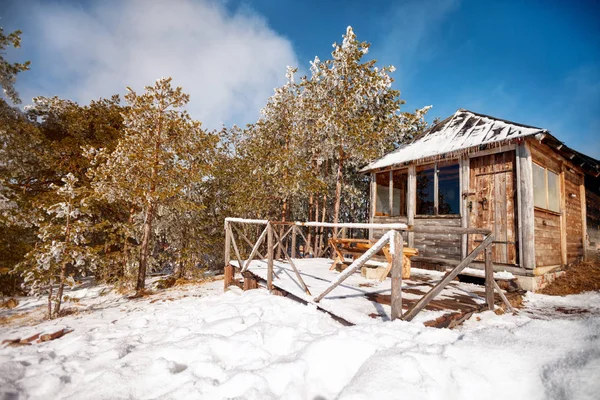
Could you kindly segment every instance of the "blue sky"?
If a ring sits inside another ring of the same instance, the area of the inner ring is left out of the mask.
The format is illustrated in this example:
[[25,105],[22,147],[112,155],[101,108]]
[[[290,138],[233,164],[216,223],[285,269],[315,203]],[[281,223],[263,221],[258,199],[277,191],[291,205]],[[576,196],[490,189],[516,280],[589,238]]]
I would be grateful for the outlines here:
[[333,41],[339,41],[347,26],[352,25],[359,39],[372,43],[370,55],[382,64],[397,66],[395,87],[401,91],[406,111],[433,104],[430,117],[445,117],[462,108],[549,129],[554,135],[576,149],[600,159],[600,6],[591,1],[485,1],[481,0],[381,1],[279,1],[275,0],[231,1],[132,2],[36,1],[9,1],[0,11],[0,23],[6,30],[19,29],[24,31],[23,49],[9,53],[10,59],[32,59],[32,70],[19,77],[18,86],[25,104],[34,95],[59,95],[84,103],[93,98],[122,92],[126,84],[138,88],[161,76],[170,75],[192,95],[190,113],[211,128],[224,124],[253,122],[272,90],[284,81],[285,65],[294,65],[306,72],[313,57],[328,58]]

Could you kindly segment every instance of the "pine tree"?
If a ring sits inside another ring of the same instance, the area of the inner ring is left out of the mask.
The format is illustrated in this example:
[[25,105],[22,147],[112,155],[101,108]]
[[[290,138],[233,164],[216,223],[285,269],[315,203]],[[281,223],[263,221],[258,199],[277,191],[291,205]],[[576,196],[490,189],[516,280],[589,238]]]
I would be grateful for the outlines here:
[[2,27],[0,27],[0,87],[2,87],[4,94],[15,104],[21,103],[18,94],[14,88],[17,74],[29,69],[30,62],[28,61],[24,63],[10,63],[4,59],[3,55],[6,48],[10,47],[19,48],[21,43],[21,36],[22,32],[18,30],[6,35],[5,35]]
[[129,88],[125,98],[129,105],[123,115],[124,119],[125,131],[114,151],[109,152],[102,148],[94,152],[94,160],[95,168],[91,171],[95,191],[110,201],[120,200],[128,202],[143,211],[143,221],[139,252],[138,275],[136,285],[136,294],[141,294],[145,285],[145,278],[149,260],[154,220],[162,209],[184,209],[192,205],[185,195],[194,185],[203,181],[209,171],[211,155],[215,147],[216,137],[203,131],[200,123],[191,119],[187,112],[181,109],[189,102],[189,96],[179,87],[175,88],[171,87],[171,78],[158,79],[155,85],[146,87],[144,94],[139,94]]
[[[48,316],[53,319],[59,315],[61,306],[64,288],[68,278],[67,274],[83,274],[94,267],[93,259],[86,245],[89,223],[85,198],[81,187],[76,187],[77,181],[73,174],[69,174],[62,179],[63,185],[52,185],[52,196],[59,201],[45,208],[45,216],[37,221],[39,241],[34,249],[26,255],[24,260],[18,267],[24,277],[24,281],[32,294],[40,294],[47,290],[48,296]],[[54,284],[59,284],[55,294],[54,290]]]
[[333,222],[339,222],[344,172],[347,167],[355,168],[380,155],[405,134],[408,126],[400,111],[400,107],[403,102],[399,97],[400,92],[391,88],[393,80],[390,75],[394,70],[393,66],[378,68],[375,60],[362,61],[371,46],[367,43],[358,41],[351,27],[349,26],[341,44],[334,43],[331,60],[322,61],[317,58],[311,63],[311,78],[305,81],[304,100],[306,107],[306,118],[310,123],[309,129],[319,137],[321,157],[335,165],[335,196]]

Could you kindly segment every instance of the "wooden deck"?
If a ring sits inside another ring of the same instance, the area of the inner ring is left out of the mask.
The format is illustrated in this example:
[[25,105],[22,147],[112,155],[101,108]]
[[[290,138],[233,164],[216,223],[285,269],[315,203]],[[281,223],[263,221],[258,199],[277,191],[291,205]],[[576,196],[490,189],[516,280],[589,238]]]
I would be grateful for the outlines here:
[[[312,259],[293,259],[294,263],[312,295],[307,295],[302,288],[290,264],[283,261],[274,261],[274,287],[286,294],[311,304],[350,324],[366,324],[378,321],[387,321],[391,319],[390,297],[391,293],[391,279],[387,278],[381,282],[364,278],[356,272],[318,303],[313,302],[313,297],[321,293],[333,281],[339,276],[339,272],[329,270],[333,260],[324,258],[314,258]],[[473,314],[486,309],[485,288],[481,285],[453,281],[421,311],[414,320],[429,326],[442,327],[451,327],[456,326]],[[445,276],[443,272],[412,268],[410,278],[402,281],[403,312],[407,310]],[[263,284],[267,278],[267,260],[253,260],[246,272]],[[238,262],[232,261],[229,263],[239,271]],[[500,299],[496,293],[496,302],[501,303]]]

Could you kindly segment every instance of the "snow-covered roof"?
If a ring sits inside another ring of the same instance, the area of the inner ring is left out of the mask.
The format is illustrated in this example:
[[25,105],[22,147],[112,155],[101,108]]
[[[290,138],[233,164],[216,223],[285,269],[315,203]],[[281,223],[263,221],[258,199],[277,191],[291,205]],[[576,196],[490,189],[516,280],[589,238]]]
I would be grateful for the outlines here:
[[499,145],[515,139],[547,132],[547,130],[500,119],[463,109],[459,109],[454,115],[437,124],[409,143],[401,145],[399,148],[372,162],[362,169],[363,172],[386,167],[396,164],[454,153],[461,152],[484,145]]

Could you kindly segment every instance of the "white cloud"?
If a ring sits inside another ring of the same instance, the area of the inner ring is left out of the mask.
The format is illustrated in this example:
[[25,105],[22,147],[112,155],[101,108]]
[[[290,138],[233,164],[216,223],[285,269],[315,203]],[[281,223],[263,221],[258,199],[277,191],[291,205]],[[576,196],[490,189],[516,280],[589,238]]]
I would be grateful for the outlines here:
[[200,1],[114,1],[96,2],[84,7],[65,3],[37,5],[32,11],[36,29],[35,36],[39,59],[44,61],[40,72],[46,75],[43,80],[38,77],[36,81],[52,80],[51,87],[45,82],[42,92],[53,90],[53,93],[34,93],[32,87],[26,87],[22,94],[54,94],[86,103],[90,100],[123,92],[127,85],[138,91],[163,76],[172,76],[176,85],[180,85],[192,96],[188,109],[193,117],[203,122],[207,128],[217,128],[221,122],[244,124],[256,120],[259,110],[273,92],[273,88],[283,83],[286,65],[298,65],[291,42],[270,29],[264,19],[247,9],[230,12],[223,5],[204,0]]

